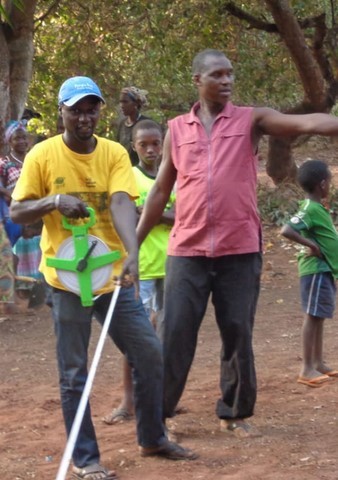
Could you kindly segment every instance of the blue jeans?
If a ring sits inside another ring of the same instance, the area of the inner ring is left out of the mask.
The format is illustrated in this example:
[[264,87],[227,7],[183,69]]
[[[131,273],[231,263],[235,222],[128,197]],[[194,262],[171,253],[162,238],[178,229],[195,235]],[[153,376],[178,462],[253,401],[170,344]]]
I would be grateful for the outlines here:
[[164,278],[153,278],[155,279],[140,280],[140,289],[139,293],[144,307],[147,314],[150,320],[152,310],[153,311],[156,312],[163,310],[164,294]]
[[[156,447],[165,441],[164,427],[162,419],[163,377],[163,366],[161,345],[146,315],[141,300],[135,300],[135,288],[121,288],[108,333],[117,346],[126,357],[133,370],[134,390],[138,443],[143,447]],[[52,311],[57,341],[57,356],[60,380],[61,401],[66,430],[69,435],[77,410],[87,377],[88,348],[91,331],[91,322],[93,314],[102,325],[110,304],[111,294],[102,295],[95,302],[94,307],[83,307],[78,296],[72,293],[53,288],[52,297]],[[73,454],[74,465],[80,467],[99,462],[100,456],[94,428],[91,417],[90,404],[88,403]]]

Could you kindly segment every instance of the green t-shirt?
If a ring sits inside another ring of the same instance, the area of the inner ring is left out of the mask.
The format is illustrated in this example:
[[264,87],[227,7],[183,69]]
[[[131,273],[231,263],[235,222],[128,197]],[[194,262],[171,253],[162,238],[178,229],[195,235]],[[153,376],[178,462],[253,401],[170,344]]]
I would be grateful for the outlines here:
[[299,210],[296,215],[292,217],[288,223],[289,226],[306,238],[312,240],[318,244],[323,255],[323,259],[313,256],[308,256],[308,250],[305,246],[298,255],[298,263],[299,275],[301,276],[323,272],[331,272],[334,277],[338,279],[338,235],[330,214],[328,210],[321,204],[311,200],[307,199],[302,202]]
[[[140,280],[147,280],[165,277],[165,267],[167,255],[169,236],[172,226],[161,223],[152,228],[148,235],[142,243],[139,254],[139,276]],[[143,205],[155,181],[155,177],[150,176],[138,166],[134,166],[133,169],[139,193],[139,197],[136,201],[136,205],[139,206]],[[166,205],[166,209],[171,208],[175,199],[174,194],[171,194],[168,204]]]

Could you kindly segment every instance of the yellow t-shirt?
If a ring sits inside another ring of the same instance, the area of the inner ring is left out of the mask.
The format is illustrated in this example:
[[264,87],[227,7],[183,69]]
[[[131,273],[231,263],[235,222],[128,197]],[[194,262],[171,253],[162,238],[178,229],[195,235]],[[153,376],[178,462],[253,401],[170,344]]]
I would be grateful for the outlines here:
[[[120,144],[97,136],[97,144],[95,150],[89,154],[79,154],[69,149],[63,141],[60,134],[36,145],[26,156],[20,177],[17,183],[12,196],[17,201],[37,199],[56,194],[70,194],[80,198],[96,211],[96,224],[89,228],[88,233],[96,236],[106,243],[110,250],[119,250],[122,255],[122,259],[114,263],[113,275],[120,275],[123,259],[126,255],[124,247],[113,226],[109,207],[111,195],[118,192],[126,192],[133,201],[139,196],[127,151]],[[61,289],[65,289],[58,279],[55,269],[46,265],[46,258],[55,256],[62,242],[71,235],[71,231],[63,228],[59,211],[55,210],[43,217],[44,224],[41,241],[42,257],[40,268],[48,284]],[[114,289],[112,277],[107,284],[96,293],[105,293]]]

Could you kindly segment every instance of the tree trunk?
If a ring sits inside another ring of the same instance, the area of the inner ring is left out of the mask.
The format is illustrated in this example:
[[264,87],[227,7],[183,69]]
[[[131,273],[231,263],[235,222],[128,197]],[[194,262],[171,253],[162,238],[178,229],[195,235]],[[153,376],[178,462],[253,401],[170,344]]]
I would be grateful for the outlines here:
[[272,14],[280,35],[286,45],[297,69],[304,89],[305,97],[305,101],[310,102],[316,111],[324,111],[328,109],[327,96],[327,87],[319,66],[314,57],[313,52],[307,44],[302,30],[294,14],[289,5],[288,0],[265,0],[268,7]]
[[296,179],[297,169],[296,165],[292,156],[292,143],[293,139],[289,138],[285,138],[269,137],[269,150],[266,168],[266,172],[276,185],[285,182],[294,183]]
[[[317,18],[317,22],[315,26],[314,43],[311,49],[308,45],[299,23],[289,5],[288,0],[264,0],[272,14],[280,35],[288,49],[298,71],[304,90],[304,101],[290,113],[296,113],[329,112],[334,104],[333,85],[335,81],[324,51],[322,47],[326,34],[325,18],[323,15]],[[293,137],[281,138],[270,137],[269,142],[269,150],[267,166],[267,173],[277,185],[286,180],[291,181],[295,180],[297,168],[292,157],[292,151]]]
[[0,154],[2,150],[4,134],[5,122],[9,115],[9,55],[8,48],[4,32],[4,28],[3,24],[0,24]]
[[32,69],[34,50],[33,42],[34,20],[34,14],[37,0],[26,0],[24,3],[24,10],[22,11],[17,8],[13,7],[10,13],[10,17],[13,27],[7,38],[10,57],[10,113],[11,119],[20,119],[24,109],[32,73]]
[[[11,22],[11,26],[5,23],[0,24],[0,121],[3,130],[5,123],[9,120],[15,120],[20,119],[24,109],[32,73],[32,69],[34,50],[33,42],[34,24],[34,16],[37,0],[25,0],[23,11],[12,5],[9,7],[8,14]],[[3,132],[0,124],[0,153],[4,148],[4,143]]]
[[[269,144],[268,157],[266,167],[267,174],[268,174],[276,185],[284,182],[296,183],[297,168],[293,156],[293,147],[297,137],[293,136],[289,137],[277,137],[269,136]],[[304,101],[303,103],[291,109],[289,109],[284,113],[293,114],[304,114],[315,113],[315,111],[311,104]]]

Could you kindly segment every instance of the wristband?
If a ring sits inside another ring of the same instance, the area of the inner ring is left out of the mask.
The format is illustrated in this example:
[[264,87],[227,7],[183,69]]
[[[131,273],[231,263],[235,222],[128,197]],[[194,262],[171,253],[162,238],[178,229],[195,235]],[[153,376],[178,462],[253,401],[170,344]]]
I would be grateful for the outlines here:
[[58,210],[60,203],[60,199],[61,195],[59,194],[57,194],[55,198],[54,205],[56,210],[57,208]]

